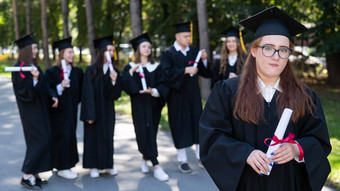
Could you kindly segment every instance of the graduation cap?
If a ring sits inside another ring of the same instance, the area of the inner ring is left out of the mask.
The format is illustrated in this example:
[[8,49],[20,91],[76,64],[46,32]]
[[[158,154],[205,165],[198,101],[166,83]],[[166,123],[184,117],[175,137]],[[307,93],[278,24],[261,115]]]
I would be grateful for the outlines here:
[[274,6],[245,19],[238,23],[254,32],[254,39],[264,36],[269,35],[281,35],[285,36],[289,38],[296,35],[309,30],[305,26],[278,8]]
[[184,22],[180,23],[173,24],[173,25],[176,29],[176,33],[185,32],[191,32],[190,26],[190,22]]
[[69,48],[73,48],[72,43],[71,45],[72,39],[72,37],[69,37],[67,38],[53,42],[52,47],[54,48],[52,49],[58,48],[59,52],[64,49]]
[[95,39],[94,41],[93,39],[95,49],[97,49],[101,50],[105,48],[106,48],[107,45],[113,45],[113,35],[109,35],[104,37],[103,37]]
[[33,33],[29,33],[31,34],[28,34],[19,38],[20,39],[15,40],[15,43],[18,45],[19,49],[24,48],[26,46],[33,44],[37,44],[35,40],[31,37],[35,34]]
[[150,37],[149,37],[148,33],[145,33],[136,37],[131,40],[130,41],[131,44],[134,50],[135,51],[136,51],[139,45],[143,42],[149,42],[151,43]]
[[240,37],[239,34],[239,29],[233,26],[229,26],[226,30],[222,31],[222,32],[221,34],[226,36],[224,37],[235,37],[239,38]]

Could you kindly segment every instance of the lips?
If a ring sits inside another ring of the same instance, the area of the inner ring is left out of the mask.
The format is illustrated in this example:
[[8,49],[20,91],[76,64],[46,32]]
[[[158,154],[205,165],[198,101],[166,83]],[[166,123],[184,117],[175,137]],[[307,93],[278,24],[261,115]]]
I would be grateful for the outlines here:
[[268,64],[272,67],[278,67],[280,65],[278,64],[272,63]]

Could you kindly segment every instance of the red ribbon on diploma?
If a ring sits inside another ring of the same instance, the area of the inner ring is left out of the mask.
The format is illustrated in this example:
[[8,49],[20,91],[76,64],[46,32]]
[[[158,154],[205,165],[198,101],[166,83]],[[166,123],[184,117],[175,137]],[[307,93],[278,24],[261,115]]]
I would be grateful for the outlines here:
[[197,63],[198,62],[193,61],[189,61],[188,65],[189,63],[189,65]]
[[59,79],[62,81],[64,79],[64,75],[66,74],[63,74],[67,72],[65,71],[64,73],[62,66],[61,68],[61,72],[59,76]]
[[145,78],[145,77],[144,73],[139,73],[140,78]]
[[[299,149],[300,154],[299,155],[299,161],[301,161],[303,159],[304,155],[303,149],[302,149],[301,145],[297,142],[293,140],[295,136],[294,134],[289,132],[287,137],[281,140],[279,139],[274,135],[273,138],[267,138],[264,140],[264,144],[266,144],[268,146],[272,146],[283,143],[288,143],[297,144],[297,145]],[[276,142],[272,144],[267,144],[267,142],[268,140],[272,141]]]
[[22,79],[23,77],[23,79],[27,77],[22,73],[22,68],[24,64],[23,60],[20,65],[20,75]]

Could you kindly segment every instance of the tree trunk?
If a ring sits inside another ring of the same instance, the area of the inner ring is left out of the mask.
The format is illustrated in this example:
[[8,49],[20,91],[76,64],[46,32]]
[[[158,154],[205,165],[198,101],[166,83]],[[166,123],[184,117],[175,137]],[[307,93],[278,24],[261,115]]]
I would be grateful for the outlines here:
[[86,12],[86,16],[88,35],[89,46],[91,55],[91,62],[92,64],[95,60],[95,55],[96,55],[93,41],[95,36],[94,31],[93,19],[92,8],[91,0],[85,0]]
[[41,21],[43,37],[43,45],[44,59],[45,69],[48,69],[50,66],[49,54],[48,43],[48,36],[47,13],[47,0],[41,0]]
[[70,36],[69,34],[68,25],[68,21],[69,7],[68,9],[69,1],[67,0],[62,0],[61,5],[62,14],[63,24],[63,38],[66,38]]
[[131,22],[131,26],[133,34],[133,37],[135,37],[142,34],[141,19],[141,1],[139,0],[130,0],[130,6]]
[[26,0],[27,3],[26,8],[26,30],[27,34],[30,34],[32,30],[31,29],[31,0]]
[[82,58],[82,47],[79,47],[79,63],[82,63],[83,59]]
[[[210,60],[210,51],[209,44],[208,25],[208,21],[206,7],[206,0],[197,0],[197,13],[199,32],[199,44],[200,44],[199,48],[201,49],[205,49],[208,55],[208,60]],[[204,100],[207,100],[209,96],[210,92],[210,88],[211,80],[208,78],[202,78],[201,76],[201,95]]]
[[336,52],[338,53],[328,54],[326,55],[326,59],[328,74],[328,84],[333,85],[340,85],[340,74],[339,76],[340,70],[340,63],[339,65],[340,59],[340,52]]
[[15,36],[17,40],[20,36],[19,31],[18,17],[17,14],[17,5],[16,0],[12,0],[13,12],[14,23],[15,27],[14,25],[15,29]]

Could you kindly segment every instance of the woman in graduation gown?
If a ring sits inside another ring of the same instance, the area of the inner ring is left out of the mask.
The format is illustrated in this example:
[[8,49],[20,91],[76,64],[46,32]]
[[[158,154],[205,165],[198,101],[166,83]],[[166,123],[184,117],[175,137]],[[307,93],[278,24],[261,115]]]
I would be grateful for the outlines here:
[[117,175],[118,171],[113,166],[113,154],[114,150],[113,145],[113,139],[115,120],[114,100],[116,100],[120,97],[122,89],[120,83],[120,78],[117,70],[111,71],[109,69],[109,64],[105,56],[105,52],[108,51],[111,57],[114,55],[113,36],[112,35],[93,40],[94,41],[95,48],[99,50],[96,62],[87,67],[84,77],[82,93],[81,119],[84,123],[84,143],[83,168],[91,168],[90,175],[92,177],[99,177],[99,170],[104,170],[111,175]]
[[242,50],[241,46],[239,33],[239,29],[233,26],[229,26],[226,30],[222,32],[226,39],[223,43],[221,50],[221,58],[216,60],[216,62],[214,65],[211,76],[211,89],[217,81],[222,80],[228,79],[234,77],[235,77],[240,74],[245,61],[245,55]]
[[[301,83],[294,73],[292,65],[288,59],[294,47],[289,38],[307,30],[303,25],[276,7],[271,7],[239,23],[255,32],[253,43],[241,76],[217,83],[214,88],[207,102],[200,121],[201,160],[212,178],[220,190],[259,191],[312,191],[320,191],[324,184],[330,171],[330,167],[327,157],[331,151],[331,147],[325,118],[319,98],[311,89]],[[291,132],[296,137],[290,137],[290,141],[284,143],[267,158],[266,154],[268,147],[263,141],[273,136],[284,108],[289,108],[293,110],[292,116],[285,132],[284,138]],[[273,166],[268,176],[264,174],[269,170],[268,165]]]
[[[161,111],[166,101],[167,89],[163,84],[160,64],[154,61],[152,57],[151,41],[147,33],[141,35],[136,37],[130,41],[135,51],[135,61],[130,63],[124,68],[122,77],[123,79],[123,88],[126,93],[130,95],[131,101],[132,115],[138,147],[138,149],[143,156],[143,159],[141,163],[141,170],[144,174],[149,172],[149,168],[146,164],[149,159],[154,167],[154,177],[161,181],[167,181],[169,177],[160,166],[157,159],[158,153],[156,140],[158,127],[161,115]],[[146,82],[146,88],[144,91],[141,81],[143,77]],[[142,66],[143,71],[140,71],[140,66]]]
[[42,179],[38,175],[38,173],[52,170],[51,145],[51,129],[49,113],[49,107],[58,107],[58,100],[53,90],[48,88],[47,80],[37,63],[38,51],[37,42],[32,38],[33,32],[32,34],[26,35],[15,41],[19,48],[19,54],[18,61],[15,66],[30,66],[34,65],[37,69],[33,69],[30,71],[16,72],[12,72],[12,81],[23,129],[27,150],[22,168],[23,176],[21,182],[22,185],[30,189],[41,189],[41,184],[48,182]]
[[[53,47],[59,49],[59,57],[56,65],[47,70],[46,75],[49,79],[50,84],[50,88],[54,89],[58,96],[59,103],[57,108],[52,108],[51,113],[52,135],[53,167],[58,170],[57,175],[69,179],[75,179],[78,175],[71,170],[79,160],[78,155],[76,133],[77,121],[78,105],[80,101],[83,76],[83,72],[80,67],[73,66],[74,56],[73,46],[71,45],[72,37],[60,40],[53,43]],[[62,67],[61,61],[65,61],[66,65],[66,71]],[[68,78],[64,77],[68,74]]]

